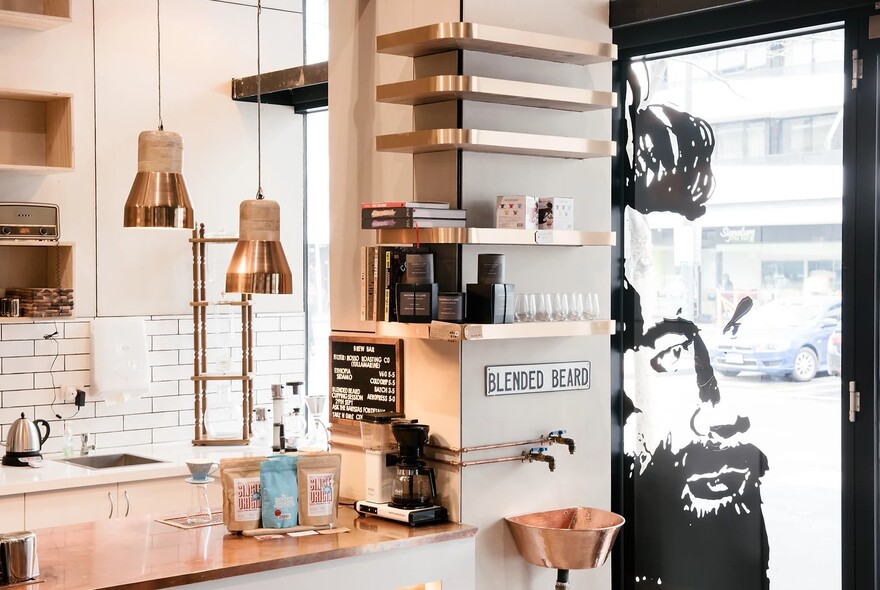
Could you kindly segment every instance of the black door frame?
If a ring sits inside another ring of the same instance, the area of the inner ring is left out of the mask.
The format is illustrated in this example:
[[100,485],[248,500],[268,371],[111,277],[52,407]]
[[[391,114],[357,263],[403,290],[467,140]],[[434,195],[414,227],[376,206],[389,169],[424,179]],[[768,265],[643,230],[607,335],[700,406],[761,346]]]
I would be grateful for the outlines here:
[[[855,380],[861,393],[861,410],[855,423],[848,422],[848,403],[841,403],[842,439],[842,590],[877,590],[880,546],[877,539],[878,519],[878,414],[876,388],[878,372],[878,269],[877,235],[879,226],[876,202],[880,136],[877,132],[880,103],[880,41],[868,41],[868,17],[879,13],[873,3],[845,1],[846,10],[828,10],[832,3],[825,0],[803,0],[797,3],[759,0],[728,8],[626,26],[614,31],[614,42],[618,44],[619,56],[613,70],[613,85],[618,94],[618,107],[612,116],[612,133],[620,154],[625,148],[626,68],[633,57],[840,22],[845,23],[847,76],[851,75],[849,55],[858,48],[865,66],[858,91],[845,90],[844,109],[842,258],[844,295],[842,306],[843,358],[840,399],[848,398],[846,383]],[[623,440],[624,397],[623,392],[624,308],[624,190],[625,158],[617,156],[612,160],[612,228],[619,236],[612,254],[612,315],[618,326],[611,342],[611,443],[612,511],[630,514],[625,487]],[[634,582],[631,569],[633,547],[624,529],[612,558],[612,589],[630,590]]]

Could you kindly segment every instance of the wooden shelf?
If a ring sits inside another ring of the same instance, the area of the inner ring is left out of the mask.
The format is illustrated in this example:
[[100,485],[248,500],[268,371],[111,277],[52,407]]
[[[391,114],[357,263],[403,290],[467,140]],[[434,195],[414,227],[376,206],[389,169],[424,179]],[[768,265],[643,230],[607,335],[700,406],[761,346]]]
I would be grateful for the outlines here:
[[190,238],[189,241],[190,243],[221,244],[233,244],[238,242],[238,237],[207,237],[203,238]]
[[435,321],[428,324],[415,324],[392,322],[376,322],[376,335],[386,337],[424,339],[457,342],[467,340],[491,340],[581,336],[614,335],[616,323],[612,320],[591,320],[593,321],[539,322],[504,324],[459,324]]
[[252,303],[252,300],[242,301],[234,301],[222,300],[220,301],[206,301],[190,302],[190,306],[195,307],[227,306],[251,307]]
[[376,101],[381,102],[414,106],[451,100],[465,100],[581,112],[612,108],[616,105],[617,99],[616,93],[472,76],[452,75],[441,75],[376,86]]
[[444,22],[378,36],[376,46],[379,53],[416,57],[454,50],[470,50],[526,58],[581,65],[586,65],[614,60],[617,56],[617,47],[612,44],[466,22]]
[[387,135],[376,136],[376,151],[409,153],[413,154],[456,150],[563,158],[582,159],[613,156],[616,152],[615,142],[599,140],[497,131],[472,129],[447,128],[426,130]]
[[[73,289],[75,284],[74,270],[75,250],[74,244],[51,241],[29,240],[0,241],[0,281],[0,296],[5,296],[7,289],[15,288],[22,289]],[[69,319],[75,316],[75,312],[65,315],[42,317],[2,318],[3,322],[22,321],[36,321],[58,319]]]
[[18,10],[3,9],[4,3],[0,2],[0,26],[30,29],[43,31],[67,24],[71,22],[70,13],[70,0],[43,0],[36,5],[42,5],[42,12],[33,12]]
[[616,232],[599,232],[568,230],[533,230],[482,228],[425,228],[421,229],[377,229],[376,243],[380,245],[405,245],[418,243],[427,244],[515,245],[572,246],[614,246],[616,242]]
[[0,171],[11,171],[40,174],[72,171],[74,166],[72,114],[72,95],[52,92],[0,89]]

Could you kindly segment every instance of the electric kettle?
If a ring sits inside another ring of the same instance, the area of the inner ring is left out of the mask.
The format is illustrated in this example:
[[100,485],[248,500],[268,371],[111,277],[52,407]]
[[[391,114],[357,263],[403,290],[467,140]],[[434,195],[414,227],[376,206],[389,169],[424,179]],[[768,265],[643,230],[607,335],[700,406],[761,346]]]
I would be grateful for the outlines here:
[[[27,466],[30,459],[34,458],[39,459],[43,457],[40,452],[43,443],[49,438],[50,426],[46,420],[38,419],[32,422],[25,418],[25,414],[21,412],[21,418],[15,420],[12,424],[7,435],[6,446],[6,453],[2,459],[2,464],[9,466]],[[38,425],[45,425],[45,433],[41,436]]]

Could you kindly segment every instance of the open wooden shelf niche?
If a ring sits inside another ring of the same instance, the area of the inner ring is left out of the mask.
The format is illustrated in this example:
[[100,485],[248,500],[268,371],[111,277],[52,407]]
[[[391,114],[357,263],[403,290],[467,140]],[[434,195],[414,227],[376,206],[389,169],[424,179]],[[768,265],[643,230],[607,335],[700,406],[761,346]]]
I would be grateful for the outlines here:
[[74,168],[72,111],[72,95],[63,93],[6,89],[0,89],[0,171],[6,170],[35,173],[68,172]]
[[48,30],[71,22],[71,11],[70,0],[0,0],[0,26],[30,29],[35,30]]
[[[75,250],[73,244],[47,241],[10,241],[0,243],[0,285],[0,296],[5,296],[7,288],[54,288],[73,289],[75,280],[74,273]],[[0,322],[23,321],[31,321],[32,318],[0,318]]]

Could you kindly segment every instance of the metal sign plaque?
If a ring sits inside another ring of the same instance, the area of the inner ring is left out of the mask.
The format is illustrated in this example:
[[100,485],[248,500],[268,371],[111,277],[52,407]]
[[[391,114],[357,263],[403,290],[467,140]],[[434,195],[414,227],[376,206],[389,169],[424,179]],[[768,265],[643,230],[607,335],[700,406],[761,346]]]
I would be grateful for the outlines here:
[[576,361],[552,363],[516,365],[486,366],[485,392],[487,396],[534,393],[574,390],[590,388],[591,365],[590,361]]

